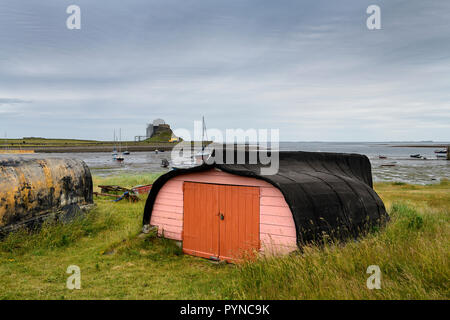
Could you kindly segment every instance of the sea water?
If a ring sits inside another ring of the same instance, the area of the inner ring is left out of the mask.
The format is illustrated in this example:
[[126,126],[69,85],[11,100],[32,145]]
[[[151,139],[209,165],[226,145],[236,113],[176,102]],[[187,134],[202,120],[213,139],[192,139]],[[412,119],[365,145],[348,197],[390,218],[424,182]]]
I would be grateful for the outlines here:
[[[437,158],[433,150],[440,149],[432,146],[428,148],[418,147],[399,147],[400,143],[324,142],[280,142],[280,151],[301,151],[355,153],[367,155],[371,162],[374,181],[392,181],[419,184],[426,184],[437,183],[442,179],[450,179],[450,161]],[[84,160],[90,168],[93,174],[104,176],[119,174],[130,174],[167,172],[171,168],[161,168],[162,158],[170,161],[171,155],[170,151],[160,152],[149,151],[147,152],[133,152],[129,155],[125,155],[125,160],[122,164],[113,160],[111,153],[47,153],[28,155],[21,155],[21,157],[61,157],[76,158]],[[420,154],[428,159],[419,159],[411,158],[410,154]],[[379,159],[379,155],[387,157],[387,159]],[[390,164],[395,164],[395,166],[385,166]],[[418,143],[419,146],[426,143]],[[7,155],[0,155],[1,158]],[[414,145],[410,143],[403,144]]]

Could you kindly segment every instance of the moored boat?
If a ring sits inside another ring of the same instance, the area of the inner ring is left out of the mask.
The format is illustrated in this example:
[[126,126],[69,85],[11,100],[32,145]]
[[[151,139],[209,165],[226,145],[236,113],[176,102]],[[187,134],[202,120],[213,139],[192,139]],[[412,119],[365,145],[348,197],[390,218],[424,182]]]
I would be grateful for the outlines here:
[[161,167],[164,167],[165,168],[169,166],[170,164],[168,160],[166,159],[162,159],[161,163]]

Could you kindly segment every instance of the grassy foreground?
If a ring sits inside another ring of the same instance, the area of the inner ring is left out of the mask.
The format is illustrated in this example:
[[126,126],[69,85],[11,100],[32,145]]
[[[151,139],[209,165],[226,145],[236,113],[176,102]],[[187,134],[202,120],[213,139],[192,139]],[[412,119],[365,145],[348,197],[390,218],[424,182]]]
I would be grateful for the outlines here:
[[[183,255],[180,249],[171,241],[158,238],[153,235],[139,236],[145,201],[133,204],[126,202],[114,203],[107,199],[96,199],[97,206],[87,216],[68,225],[47,225],[38,233],[30,235],[25,232],[16,233],[0,242],[0,299],[450,299],[449,235],[450,183],[444,180],[440,185],[424,186],[384,183],[374,186],[388,208],[391,218],[387,227],[358,241],[320,247],[312,246],[305,248],[303,252],[276,258],[262,258],[256,262],[239,265],[217,265],[203,259]],[[126,186],[149,183],[156,179],[155,174],[137,177],[123,176],[105,179],[94,177],[94,184],[115,183]],[[66,270],[69,265],[78,265],[81,269],[81,290],[66,290]],[[369,290],[366,286],[368,265],[378,265],[382,272],[381,290]]]

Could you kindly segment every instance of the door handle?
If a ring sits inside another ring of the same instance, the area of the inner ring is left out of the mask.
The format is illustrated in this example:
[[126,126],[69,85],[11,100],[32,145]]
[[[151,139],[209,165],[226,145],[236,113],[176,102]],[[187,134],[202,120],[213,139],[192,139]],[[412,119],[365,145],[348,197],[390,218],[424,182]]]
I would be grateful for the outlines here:
[[220,220],[224,220],[224,216],[221,212],[220,215]]

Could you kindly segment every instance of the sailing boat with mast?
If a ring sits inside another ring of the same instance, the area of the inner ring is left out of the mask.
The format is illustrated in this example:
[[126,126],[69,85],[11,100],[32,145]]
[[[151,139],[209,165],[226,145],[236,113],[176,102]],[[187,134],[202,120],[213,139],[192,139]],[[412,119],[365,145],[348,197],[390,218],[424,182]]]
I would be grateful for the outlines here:
[[119,154],[117,155],[115,160],[119,162],[123,162],[124,161],[124,157],[122,152],[121,154],[121,129],[119,129],[119,141],[118,145],[119,150]]
[[118,151],[117,148],[116,143],[117,139],[115,129],[114,130],[114,145],[112,153],[113,160],[116,161],[120,162],[124,161],[124,159],[123,154],[119,154],[121,153],[121,128],[119,131],[119,136],[118,147]]
[[113,160],[116,160],[117,155],[118,155],[116,147],[116,139],[115,128],[114,131],[113,138],[114,144],[112,154]]
[[[193,166],[197,166],[202,164],[206,162],[207,160],[211,155],[206,149],[207,144],[208,140],[206,126],[205,121],[203,116],[202,118],[202,139],[201,150],[199,151],[194,155],[189,158],[185,159],[188,161],[183,161],[176,163],[175,164],[173,160],[172,162],[172,169],[174,170],[193,167]],[[162,166],[165,167],[167,166],[167,163],[162,163]]]
[[201,151],[197,152],[194,157],[195,157],[195,160],[196,164],[202,164],[209,158],[211,154],[207,151],[205,151],[205,149],[207,145],[208,138],[207,133],[206,126],[204,118],[204,116],[202,116],[202,144]]
[[130,151],[128,151],[128,146],[126,142],[126,148],[124,149],[126,149],[123,153],[123,155],[130,155]]

